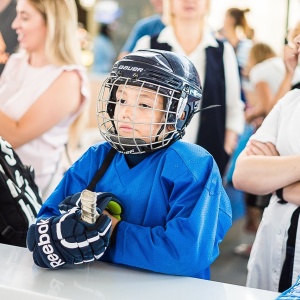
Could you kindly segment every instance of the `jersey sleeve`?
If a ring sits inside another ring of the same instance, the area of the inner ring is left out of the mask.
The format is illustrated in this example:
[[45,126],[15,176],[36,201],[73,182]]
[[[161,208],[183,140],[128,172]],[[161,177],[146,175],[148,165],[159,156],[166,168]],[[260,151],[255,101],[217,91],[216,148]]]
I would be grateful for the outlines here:
[[[163,273],[210,279],[209,266],[219,254],[218,244],[221,242],[231,225],[231,209],[229,200],[223,188],[220,176],[216,164],[211,160],[199,165],[198,175],[193,174],[188,170],[184,172],[172,182],[172,191],[168,203],[169,207],[164,226],[142,226],[122,221],[118,228],[115,244],[111,248],[111,260],[116,263],[122,264]],[[170,183],[162,179],[160,183],[163,187],[171,184]]]

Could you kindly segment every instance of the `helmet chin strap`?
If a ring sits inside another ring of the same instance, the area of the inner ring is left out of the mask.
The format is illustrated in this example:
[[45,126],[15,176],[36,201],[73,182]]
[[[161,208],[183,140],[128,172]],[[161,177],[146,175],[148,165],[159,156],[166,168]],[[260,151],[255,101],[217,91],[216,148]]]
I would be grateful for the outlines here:
[[166,125],[162,125],[158,131],[155,139],[155,142],[158,142],[159,137],[162,131],[164,130],[165,126]]
[[[129,138],[111,135],[110,137],[111,143],[112,141],[116,148],[117,147],[118,152],[125,154],[133,154],[152,153],[155,148],[153,149],[149,148],[149,144],[148,144],[143,140],[139,138]],[[182,137],[179,133],[175,138],[171,136],[170,137],[171,141],[169,141],[168,146],[172,144]],[[155,145],[157,146],[157,150],[162,148],[160,146],[164,143],[158,141],[158,138],[155,139]]]
[[111,136],[110,138],[113,143],[118,147],[118,151],[124,154],[137,154],[147,152],[151,152],[151,149],[148,148],[148,144],[143,140],[138,138],[129,138],[117,136]]

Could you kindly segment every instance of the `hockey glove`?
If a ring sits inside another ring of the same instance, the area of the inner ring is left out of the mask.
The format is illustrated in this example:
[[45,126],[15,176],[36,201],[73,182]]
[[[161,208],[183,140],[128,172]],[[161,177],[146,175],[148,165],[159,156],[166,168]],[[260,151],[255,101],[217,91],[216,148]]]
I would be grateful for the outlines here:
[[[97,206],[102,212],[104,209],[108,211],[111,215],[119,220],[121,220],[122,208],[119,201],[115,195],[111,193],[102,192],[98,192],[97,195]],[[78,207],[79,208],[81,207],[81,203],[80,198],[81,193],[80,192],[70,196],[66,197],[59,205],[59,209],[61,213],[65,213],[67,212],[74,207]]]
[[39,219],[36,224],[31,225],[28,231],[27,238],[27,247],[33,254],[34,263],[43,268],[58,268],[66,264],[80,264],[84,262],[90,262],[101,257],[104,253],[109,243],[111,224],[110,218],[97,208],[100,215],[95,224],[90,225],[81,220],[81,211],[78,207],[74,207],[63,215],[51,217],[47,219]]

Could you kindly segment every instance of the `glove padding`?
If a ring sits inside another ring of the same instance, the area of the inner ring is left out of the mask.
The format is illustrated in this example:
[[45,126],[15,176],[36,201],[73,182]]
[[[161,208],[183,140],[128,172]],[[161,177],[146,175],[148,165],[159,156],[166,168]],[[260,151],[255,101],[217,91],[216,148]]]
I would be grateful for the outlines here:
[[58,268],[66,264],[79,264],[92,261],[97,260],[103,255],[109,243],[111,224],[110,218],[97,208],[100,215],[95,224],[91,224],[81,221],[81,211],[78,207],[74,207],[63,215],[51,217],[47,219],[39,219],[36,224],[31,225],[28,231],[27,238],[27,247],[33,254],[34,263],[43,268]]
[[[122,208],[118,199],[114,194],[105,192],[98,192],[97,195],[97,206],[102,212],[104,209],[108,211],[111,215],[119,220],[121,220]],[[81,207],[81,203],[80,198],[81,192],[74,194],[65,198],[59,205],[59,209],[61,213],[65,213],[72,209],[73,207],[77,207],[79,208]]]

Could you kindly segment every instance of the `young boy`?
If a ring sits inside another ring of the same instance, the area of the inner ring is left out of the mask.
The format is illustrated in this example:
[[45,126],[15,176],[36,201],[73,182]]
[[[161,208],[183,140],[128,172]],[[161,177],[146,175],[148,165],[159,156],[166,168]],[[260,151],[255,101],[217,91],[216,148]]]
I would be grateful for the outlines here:
[[[209,279],[211,264],[219,254],[218,244],[222,241],[231,224],[231,208],[229,200],[223,188],[219,171],[211,155],[199,146],[179,141],[194,114],[199,111],[199,105],[202,95],[199,77],[193,64],[184,56],[166,51],[150,50],[142,50],[130,54],[115,64],[110,75],[104,83],[99,95],[97,112],[100,131],[107,142],[100,143],[93,146],[69,169],[56,189],[40,210],[37,223],[29,229],[27,241],[29,250],[33,252],[34,261],[38,266],[54,268],[67,264],[87,262],[96,259],[140,268],[162,273]],[[80,220],[81,212],[78,195],[87,187],[112,147],[118,151],[102,178],[97,183],[95,190],[99,192],[97,205],[100,216],[94,225],[89,225]],[[117,201],[122,208],[121,221],[104,210],[108,198]],[[70,205],[62,215],[58,207],[63,200]]]

